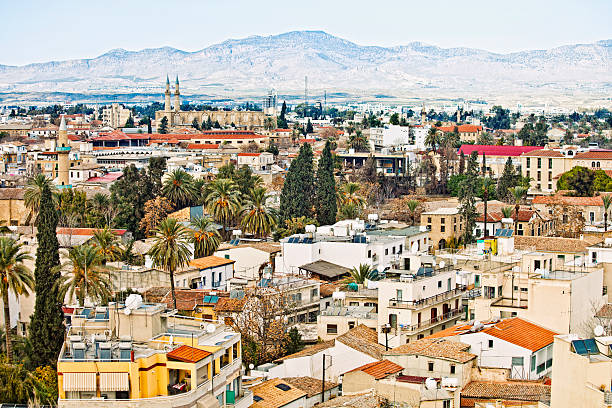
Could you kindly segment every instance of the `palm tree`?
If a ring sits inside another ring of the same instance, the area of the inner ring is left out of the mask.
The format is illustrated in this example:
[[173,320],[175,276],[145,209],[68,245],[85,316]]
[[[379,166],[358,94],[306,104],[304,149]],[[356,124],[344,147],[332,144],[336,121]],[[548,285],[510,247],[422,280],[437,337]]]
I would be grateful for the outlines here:
[[527,188],[521,186],[512,187],[509,191],[511,195],[514,199],[515,203],[515,235],[517,232],[517,228],[518,224],[519,214],[520,205],[523,199],[527,192]]
[[504,218],[510,218],[512,217],[512,213],[514,209],[514,208],[510,206],[507,206],[500,209]]
[[342,205],[354,205],[358,207],[365,205],[365,199],[360,195],[358,193],[361,187],[358,183],[350,182],[345,184],[340,192],[339,198]]
[[348,142],[349,140],[349,146],[358,152],[365,152],[369,151],[369,147],[367,138],[363,134],[361,130],[357,130],[354,135],[349,135]]
[[411,219],[411,225],[414,225],[416,220],[415,219],[416,211],[420,204],[421,203],[417,200],[408,200],[406,204],[407,207],[410,213]]
[[85,299],[88,297],[92,299],[102,301],[111,297],[111,283],[109,277],[109,268],[103,264],[104,258],[97,248],[91,245],[84,244],[70,248],[68,255],[68,262],[62,266],[68,273],[61,276],[58,289],[60,300],[64,300],[67,294],[70,299],[76,297],[80,307],[84,306]]
[[435,153],[437,149],[437,147],[440,143],[440,138],[438,130],[434,127],[431,127],[429,131],[425,140],[425,145],[430,147]]
[[183,208],[185,207],[197,199],[197,191],[192,176],[181,169],[175,169],[163,183],[162,191],[163,195],[171,201],[176,208]]
[[34,286],[34,278],[30,270],[24,265],[24,261],[32,259],[23,249],[23,244],[17,243],[14,239],[6,237],[0,237],[0,288],[4,310],[5,336],[7,358],[10,363],[12,356],[12,345],[10,337],[10,316],[9,293],[12,292],[15,296],[23,294],[27,296]]
[[602,195],[602,199],[604,210],[604,231],[607,232],[607,225],[608,215],[609,209],[612,203],[612,196],[605,194],[607,195]]
[[355,219],[359,217],[361,213],[361,208],[354,204],[344,204],[339,207],[337,216],[338,220]]
[[29,221],[34,217],[34,224],[35,224],[40,205],[40,199],[42,190],[44,186],[48,186],[52,193],[55,202],[57,199],[57,190],[51,179],[46,177],[44,174],[39,174],[28,179],[24,194],[24,203],[26,207],[30,209],[30,213],[28,217]]
[[103,266],[108,262],[116,261],[121,255],[121,250],[118,238],[112,230],[108,227],[94,231],[94,233],[92,245],[96,248],[103,258]]
[[213,214],[215,219],[223,225],[224,231],[234,216],[239,213],[240,207],[240,192],[238,189],[236,184],[230,179],[216,179],[211,185],[211,190],[206,199],[208,211]]
[[191,256],[191,252],[187,244],[189,238],[189,231],[174,218],[166,218],[157,227],[153,245],[149,251],[149,254],[153,260],[153,265],[160,268],[169,273],[170,277],[171,289],[174,309],[176,309],[176,302],[174,272],[178,269],[188,264],[189,260]]
[[245,231],[253,233],[256,236],[262,237],[268,235],[273,228],[277,225],[277,219],[275,211],[266,207],[266,202],[270,195],[266,194],[266,189],[262,187],[256,187],[251,190],[250,195],[246,202],[245,207],[242,214],[243,216],[241,224]]
[[194,245],[194,258],[199,258],[212,255],[216,251],[220,244],[220,235],[216,227],[210,218],[206,217],[199,217],[191,222],[191,240]]
[[353,267],[350,271],[350,274],[353,281],[358,284],[363,284],[367,278],[367,280],[378,280],[378,276],[371,266],[366,264],[361,264],[357,267]]

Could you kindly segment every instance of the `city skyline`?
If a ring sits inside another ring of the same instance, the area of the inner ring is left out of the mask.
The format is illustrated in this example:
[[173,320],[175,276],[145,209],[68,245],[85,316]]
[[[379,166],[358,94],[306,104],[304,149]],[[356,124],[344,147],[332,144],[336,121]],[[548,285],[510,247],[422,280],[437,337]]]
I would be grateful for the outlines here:
[[[481,49],[502,54],[533,49],[547,49],[569,44],[589,43],[612,38],[612,33],[607,22],[612,14],[612,4],[601,0],[593,0],[586,2],[569,1],[563,3],[546,1],[535,4],[522,0],[513,3],[512,8],[495,5],[482,1],[473,1],[467,6],[444,1],[440,2],[438,14],[432,14],[428,4],[391,4],[384,8],[364,10],[369,4],[357,2],[327,4],[316,0],[307,6],[272,2],[265,6],[240,1],[232,3],[232,7],[224,4],[202,4],[198,2],[183,2],[179,11],[170,13],[162,3],[136,1],[121,5],[122,13],[117,13],[118,2],[110,1],[110,6],[100,9],[93,5],[62,1],[53,4],[53,9],[45,2],[34,2],[27,9],[13,4],[6,6],[7,14],[13,16],[0,29],[0,38],[4,38],[5,51],[0,59],[1,65],[22,65],[50,61],[94,58],[112,49],[121,48],[133,51],[167,46],[187,51],[197,51],[230,39],[239,39],[251,36],[268,36],[290,31],[309,30],[321,30],[360,45],[398,46],[417,41],[445,48],[464,47]],[[92,21],[88,16],[94,16],[101,29],[92,31]],[[44,47],[22,46],[35,43],[45,37]],[[16,33],[20,41],[10,41],[9,33]],[[30,21],[26,31],[20,23],[24,18]],[[232,23],[227,25],[227,20],[213,16],[228,16]],[[583,29],[588,22],[589,31]]]

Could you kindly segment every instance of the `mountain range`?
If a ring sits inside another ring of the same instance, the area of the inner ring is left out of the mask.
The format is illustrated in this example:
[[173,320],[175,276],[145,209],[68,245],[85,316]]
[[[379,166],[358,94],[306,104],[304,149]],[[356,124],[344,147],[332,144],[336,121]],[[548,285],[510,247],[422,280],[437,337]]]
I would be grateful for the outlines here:
[[448,98],[524,100],[528,98],[543,98],[547,100],[581,100],[600,99],[609,103],[612,89],[612,40],[604,40],[589,44],[568,45],[545,50],[524,51],[504,54],[469,48],[443,48],[418,42],[396,47],[362,46],[321,31],[296,31],[272,36],[257,36],[227,41],[192,52],[166,47],[133,51],[115,49],[95,58],[48,62],[17,66],[0,65],[0,96],[5,102],[17,98],[68,98],[72,95],[92,100],[110,95],[160,100],[164,89],[166,75],[179,76],[182,95],[193,100],[262,97],[271,87],[287,97],[303,98],[305,75],[308,79],[309,95],[320,97],[325,89],[330,98],[387,98],[391,99]]

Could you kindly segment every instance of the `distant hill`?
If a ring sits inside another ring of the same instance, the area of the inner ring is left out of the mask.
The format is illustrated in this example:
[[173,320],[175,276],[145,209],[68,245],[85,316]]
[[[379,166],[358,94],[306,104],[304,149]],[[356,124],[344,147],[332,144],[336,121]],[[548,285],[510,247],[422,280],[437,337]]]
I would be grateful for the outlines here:
[[168,47],[130,51],[115,49],[95,58],[32,64],[23,66],[0,65],[0,92],[5,94],[28,93],[66,93],[93,94],[106,93],[159,95],[163,90],[166,74],[173,80],[179,74],[182,93],[206,97],[234,97],[244,95],[263,95],[266,90],[274,88],[283,94],[302,95],[305,75],[314,94],[326,89],[331,96],[335,92],[364,96],[387,95],[395,97],[443,96],[484,97],[504,95],[520,97],[551,94],[574,97],[596,94],[609,95],[612,90],[611,50],[612,40],[605,40],[590,44],[574,44],[550,49],[501,54],[471,48],[442,48],[417,42],[395,47],[362,46],[320,31],[296,31],[267,37],[255,36],[237,40],[229,40],[191,53]]

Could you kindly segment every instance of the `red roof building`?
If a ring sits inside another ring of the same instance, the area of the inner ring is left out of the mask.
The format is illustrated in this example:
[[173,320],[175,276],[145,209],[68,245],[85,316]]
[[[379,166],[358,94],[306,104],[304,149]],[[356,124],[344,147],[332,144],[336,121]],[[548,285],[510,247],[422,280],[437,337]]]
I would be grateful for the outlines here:
[[459,153],[463,152],[466,156],[471,154],[473,151],[477,151],[479,155],[485,154],[487,156],[517,157],[523,154],[544,148],[540,146],[509,146],[487,145],[476,145],[464,144],[459,149]]

